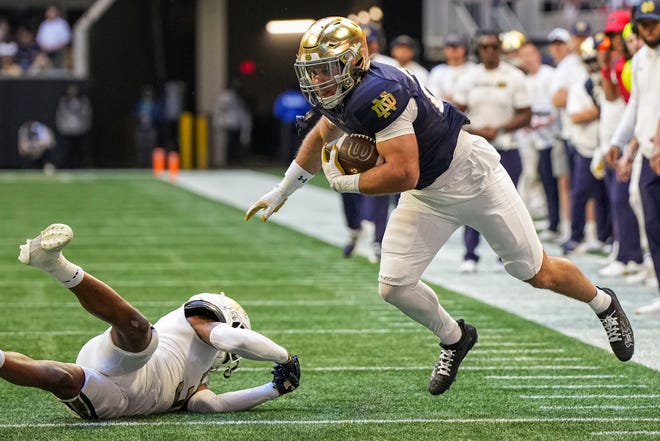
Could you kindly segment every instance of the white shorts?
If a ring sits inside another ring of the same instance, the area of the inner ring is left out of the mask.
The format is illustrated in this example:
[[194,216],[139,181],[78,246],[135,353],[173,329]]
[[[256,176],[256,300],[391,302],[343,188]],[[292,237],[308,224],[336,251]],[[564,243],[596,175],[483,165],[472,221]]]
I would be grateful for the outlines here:
[[464,225],[469,225],[480,232],[503,262],[507,272],[521,280],[531,279],[540,269],[543,257],[543,249],[532,220],[512,181],[499,161],[499,156],[493,147],[481,137],[471,136],[471,151],[467,154],[455,155],[451,168],[425,189],[408,191],[402,194],[398,205],[391,214],[383,241],[379,281],[390,285],[401,286],[416,283],[432,260],[454,231]]
[[125,415],[130,403],[129,396],[136,385],[144,389],[143,398],[149,400],[148,395],[157,393],[158,389],[148,382],[155,377],[142,368],[151,360],[158,347],[158,332],[152,327],[152,338],[148,348],[138,353],[130,353],[119,348],[112,342],[109,327],[104,333],[89,340],[79,352],[76,362],[85,371],[85,382],[81,391],[78,396],[70,400],[60,400],[66,405],[77,415],[86,419],[98,419],[111,418]]
[[91,368],[107,376],[120,376],[130,372],[136,371],[147,363],[158,347],[158,333],[152,326],[152,336],[150,344],[142,351],[138,353],[134,353],[123,350],[115,345],[112,340],[110,333],[111,328],[109,328],[102,334],[92,338],[86,343],[80,351],[77,358],[76,363],[81,366]]
[[75,398],[68,400],[59,400],[77,415],[84,419],[104,419],[122,416],[129,402],[128,398],[121,388],[112,377],[108,377],[90,368],[83,367],[85,375],[85,383],[80,393]]

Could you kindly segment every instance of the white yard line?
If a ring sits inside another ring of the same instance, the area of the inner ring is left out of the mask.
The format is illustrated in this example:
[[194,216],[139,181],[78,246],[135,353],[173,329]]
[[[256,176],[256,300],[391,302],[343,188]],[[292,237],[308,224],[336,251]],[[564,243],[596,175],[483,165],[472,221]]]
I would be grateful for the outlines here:
[[555,380],[560,379],[577,379],[581,380],[588,379],[596,379],[619,378],[624,378],[626,377],[623,375],[595,374],[597,375],[521,375],[505,375],[501,376],[497,375],[491,375],[484,377],[487,379],[519,380],[524,379],[550,379]]
[[625,389],[644,388],[648,388],[648,385],[630,384],[577,384],[565,385],[547,384],[525,385],[520,384],[518,385],[507,385],[499,386],[503,389],[512,389],[516,390],[533,389]]
[[582,395],[520,395],[520,399],[541,399],[545,400],[562,399],[567,399],[571,400],[580,399],[615,399],[619,400],[628,399],[637,399],[660,398],[660,394],[636,394],[622,395],[600,394],[586,394]]
[[[533,321],[600,348],[610,350],[604,331],[588,306],[544,290],[536,290],[497,270],[495,255],[484,242],[478,250],[482,257],[479,272],[466,276],[456,271],[463,254],[462,235],[454,234],[425,272],[425,279]],[[268,223],[277,223],[338,246],[342,246],[347,236],[339,195],[308,184],[289,198],[284,206],[263,227],[268,229]],[[279,182],[280,178],[266,174],[242,170],[217,171],[180,172],[177,185],[207,197],[245,210],[255,201]],[[657,299],[658,291],[647,287],[626,285],[621,279],[610,279],[597,282],[615,289],[634,326],[636,338],[636,352],[633,361],[660,371],[660,341],[657,337],[658,320],[639,320],[631,314],[638,307]],[[589,278],[595,281],[599,265],[598,258],[591,256],[576,256],[572,258]],[[363,241],[358,244],[358,254],[368,255],[368,243]],[[560,251],[556,245],[546,245],[549,254],[556,254]],[[250,222],[262,222],[257,218]]]
[[544,410],[588,410],[592,409],[605,410],[620,410],[643,409],[656,409],[659,407],[655,405],[595,405],[573,406],[575,405],[568,406],[554,405],[556,406],[548,405],[543,405],[538,408]]
[[[460,371],[483,371],[506,370],[510,371],[543,370],[597,370],[601,368],[595,366],[573,365],[544,365],[522,366],[482,366],[462,365]],[[335,366],[313,367],[306,365],[305,372],[332,372],[336,371],[343,372],[366,372],[373,371],[377,372],[396,371],[425,370],[429,370],[430,366]],[[264,368],[241,368],[242,371],[262,371]]]
[[192,421],[188,420],[172,421],[127,421],[115,420],[92,422],[62,423],[14,423],[0,424],[0,428],[18,429],[25,428],[76,428],[109,427],[148,427],[171,426],[227,426],[238,425],[275,426],[284,425],[288,426],[305,425],[364,425],[397,424],[438,424],[442,425],[453,424],[459,425],[464,424],[491,424],[496,425],[522,423],[611,423],[633,423],[660,422],[660,418],[628,417],[603,418],[599,417],[572,417],[570,418],[483,418],[463,419],[459,418],[451,419],[441,418],[435,419],[413,418],[391,419],[353,419],[323,420],[218,420]]

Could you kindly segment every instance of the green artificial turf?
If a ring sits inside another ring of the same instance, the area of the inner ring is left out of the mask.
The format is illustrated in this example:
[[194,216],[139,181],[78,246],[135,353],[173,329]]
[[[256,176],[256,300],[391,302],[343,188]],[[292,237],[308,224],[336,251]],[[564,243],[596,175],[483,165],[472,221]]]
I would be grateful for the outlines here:
[[[224,292],[239,301],[249,313],[254,328],[301,356],[302,384],[297,391],[252,410],[235,414],[197,415],[183,413],[95,422],[77,420],[47,392],[14,386],[0,379],[0,440],[425,440],[569,440],[658,439],[660,435],[660,373],[634,363],[619,363],[612,354],[464,296],[437,288],[442,305],[455,317],[463,317],[479,329],[479,342],[465,361],[454,386],[444,396],[430,396],[425,387],[438,354],[437,338],[377,296],[377,266],[362,258],[343,259],[339,249],[269,222],[244,222],[242,211],[197,196],[139,172],[88,173],[47,176],[29,173],[0,173],[0,302],[0,348],[42,358],[73,362],[82,344],[107,326],[84,312],[71,293],[46,275],[17,263],[18,245],[52,222],[71,224],[76,236],[65,252],[68,258],[111,285],[153,322],[197,292]],[[217,392],[255,386],[271,380],[270,363],[248,361],[228,380],[214,373],[210,386]]]

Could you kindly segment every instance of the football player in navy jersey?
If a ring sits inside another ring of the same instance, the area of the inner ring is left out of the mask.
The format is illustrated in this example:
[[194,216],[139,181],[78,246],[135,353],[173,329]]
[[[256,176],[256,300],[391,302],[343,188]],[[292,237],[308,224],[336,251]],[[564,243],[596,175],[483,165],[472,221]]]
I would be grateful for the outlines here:
[[[316,21],[303,35],[294,67],[303,93],[322,116],[304,139],[296,157],[277,186],[252,205],[245,214],[246,221],[261,209],[264,222],[280,208],[289,196],[322,169],[334,191],[373,194],[402,193],[399,203],[392,213],[384,237],[379,277],[379,295],[417,322],[429,328],[440,340],[440,356],[432,372],[428,388],[431,394],[442,394],[454,383],[461,361],[477,341],[477,329],[462,320],[455,320],[441,306],[434,291],[420,279],[423,272],[452,233],[463,225],[469,225],[481,232],[502,260],[509,274],[538,288],[546,288],[589,304],[601,320],[614,353],[622,361],[630,360],[634,351],[633,332],[626,316],[614,293],[609,289],[596,287],[567,259],[545,255],[532,221],[510,178],[499,162],[499,155],[484,138],[470,134],[462,129],[469,119],[450,103],[440,101],[423,88],[412,75],[401,69],[369,61],[365,37],[359,26],[346,18],[328,17]],[[360,174],[344,176],[336,164],[336,147],[322,160],[323,145],[339,137],[343,132],[365,134],[375,139],[378,151],[386,162]]]

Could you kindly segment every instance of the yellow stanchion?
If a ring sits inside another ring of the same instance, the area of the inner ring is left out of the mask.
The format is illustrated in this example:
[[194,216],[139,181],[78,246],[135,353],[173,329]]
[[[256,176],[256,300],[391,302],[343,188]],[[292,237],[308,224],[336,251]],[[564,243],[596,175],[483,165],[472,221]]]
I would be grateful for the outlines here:
[[196,120],[195,134],[196,158],[196,169],[208,169],[208,118],[204,115],[197,115]]
[[180,117],[179,122],[179,136],[180,158],[181,169],[187,170],[192,168],[193,164],[193,114],[190,112],[183,112]]

